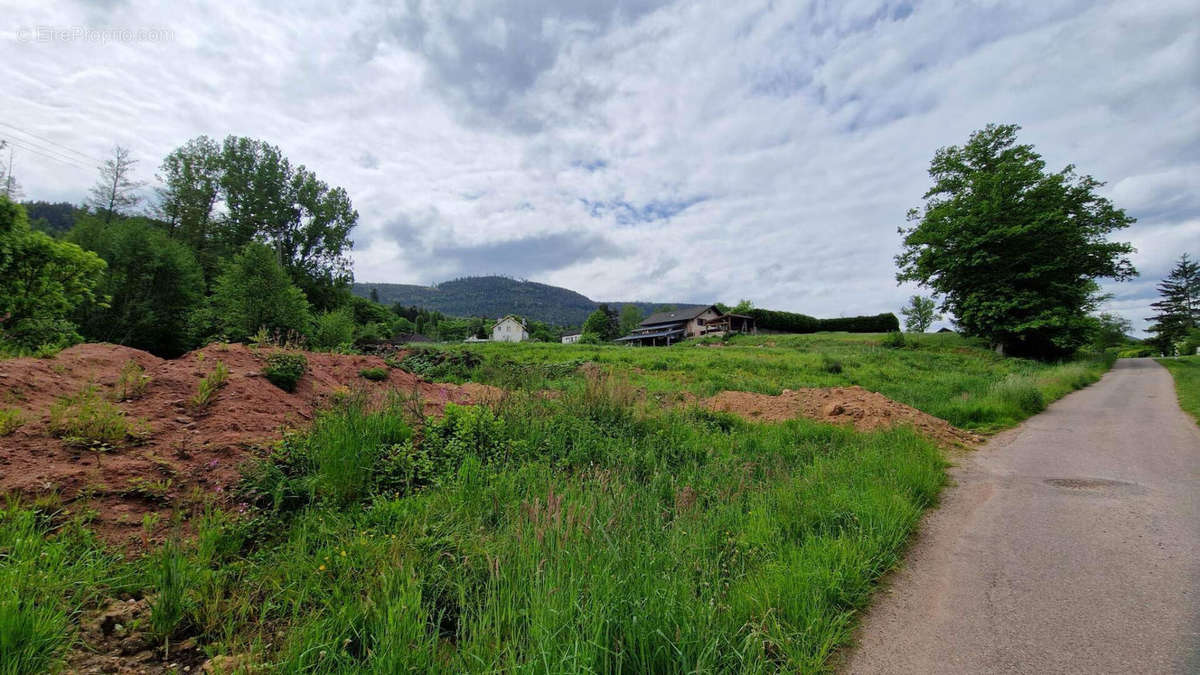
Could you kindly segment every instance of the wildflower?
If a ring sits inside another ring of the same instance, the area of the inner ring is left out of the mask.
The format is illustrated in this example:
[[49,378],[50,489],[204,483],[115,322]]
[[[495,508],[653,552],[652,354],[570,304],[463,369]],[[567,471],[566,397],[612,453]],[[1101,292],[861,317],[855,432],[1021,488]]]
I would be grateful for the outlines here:
[[326,565],[322,564],[318,566],[318,571],[323,571],[326,569]]
[[340,554],[342,557],[346,557],[347,555],[346,551],[344,550],[342,550]]

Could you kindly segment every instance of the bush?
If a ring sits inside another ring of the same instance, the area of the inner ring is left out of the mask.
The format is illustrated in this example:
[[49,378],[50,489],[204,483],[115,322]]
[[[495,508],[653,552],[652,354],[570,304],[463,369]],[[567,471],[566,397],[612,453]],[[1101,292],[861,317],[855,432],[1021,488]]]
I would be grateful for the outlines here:
[[312,319],[308,302],[302,290],[295,286],[284,268],[279,264],[275,251],[267,245],[255,242],[248,245],[233,260],[216,280],[211,301],[211,310],[220,329],[227,337],[237,340],[245,339],[264,327],[269,331],[285,335],[295,333],[306,335],[310,332]]
[[226,385],[229,373],[228,369],[222,362],[218,361],[211,372],[199,382],[196,393],[189,401],[192,408],[198,410],[207,407],[214,399],[218,390]]
[[315,329],[309,343],[310,348],[316,351],[330,351],[354,344],[355,334],[355,324],[353,314],[349,308],[342,308],[334,311],[325,312],[317,318]]
[[298,381],[305,374],[307,367],[307,360],[303,354],[298,353],[276,352],[268,357],[266,365],[263,370],[263,374],[271,383],[288,392],[294,392]]
[[835,374],[839,374],[843,372],[843,366],[840,361],[833,359],[826,355],[822,355],[821,369],[826,373]]
[[755,318],[757,328],[791,333],[840,332],[872,333],[899,331],[900,325],[898,318],[894,314],[888,313],[870,316],[861,316],[821,319],[801,314],[754,308],[746,313]]
[[1149,346],[1144,346],[1122,350],[1117,353],[1117,358],[1138,358],[1159,356],[1159,352],[1155,347]]
[[136,399],[142,396],[151,378],[145,374],[144,368],[134,360],[130,359],[123,366],[119,377],[115,385],[114,398],[119,401]]
[[897,330],[888,332],[881,341],[881,346],[894,349],[906,347],[906,341],[903,333]]
[[364,378],[373,381],[382,381],[387,379],[389,372],[387,368],[381,367],[376,367],[374,368],[365,368],[359,371],[359,375]]
[[23,420],[20,411],[14,408],[5,408],[0,410],[0,437],[9,435],[16,431],[23,424]]

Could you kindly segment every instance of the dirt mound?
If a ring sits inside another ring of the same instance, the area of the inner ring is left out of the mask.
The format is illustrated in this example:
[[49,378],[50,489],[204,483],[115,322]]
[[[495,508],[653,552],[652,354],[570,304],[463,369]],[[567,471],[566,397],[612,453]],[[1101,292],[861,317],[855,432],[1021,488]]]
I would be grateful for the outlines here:
[[[204,500],[221,494],[239,478],[238,466],[249,457],[260,453],[288,427],[302,427],[311,420],[317,408],[337,396],[361,394],[378,402],[394,392],[411,398],[426,414],[436,414],[447,403],[476,403],[497,395],[481,387],[429,383],[406,371],[388,369],[387,379],[372,383],[359,375],[360,369],[386,367],[381,357],[306,352],[309,367],[292,394],[282,391],[260,375],[271,348],[254,349],[241,345],[215,344],[173,360],[163,360],[142,351],[108,344],[86,344],[72,347],[49,359],[24,358],[0,361],[0,408],[17,408],[24,423],[14,433],[0,438],[0,493],[16,492],[29,496],[54,493],[96,512],[95,527],[108,539],[130,547],[156,540],[170,519],[153,528],[156,515],[147,520],[149,533],[142,531],[146,514],[199,507]],[[90,386],[111,401],[122,369],[129,360],[141,365],[149,379],[144,392],[139,398],[114,403],[129,419],[145,426],[145,438],[96,451],[70,446],[49,432],[49,413],[53,404]],[[201,379],[212,372],[219,361],[230,370],[227,382],[208,406],[198,409],[189,404]]]
[[829,423],[851,425],[857,430],[866,431],[909,425],[932,440],[945,447],[974,445],[982,439],[978,435],[957,428],[943,420],[874,392],[855,386],[843,388],[784,390],[779,396],[733,391],[724,391],[701,402],[704,407],[716,411],[733,413],[751,421],[781,421],[801,417]]

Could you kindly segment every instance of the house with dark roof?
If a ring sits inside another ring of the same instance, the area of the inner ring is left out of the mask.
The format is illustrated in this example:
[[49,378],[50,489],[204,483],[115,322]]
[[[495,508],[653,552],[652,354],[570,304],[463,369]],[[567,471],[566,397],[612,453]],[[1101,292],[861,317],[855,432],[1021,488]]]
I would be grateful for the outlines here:
[[756,333],[754,317],[721,312],[715,305],[708,305],[655,313],[643,320],[637,329],[629,335],[617,339],[618,342],[651,346],[669,345],[684,339],[708,335],[723,334],[734,332]]

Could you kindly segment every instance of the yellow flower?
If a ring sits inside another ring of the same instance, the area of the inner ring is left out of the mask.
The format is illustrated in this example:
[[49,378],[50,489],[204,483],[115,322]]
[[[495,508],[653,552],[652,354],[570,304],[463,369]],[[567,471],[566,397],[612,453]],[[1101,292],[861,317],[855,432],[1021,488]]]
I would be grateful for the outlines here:
[[323,564],[320,564],[318,568],[319,571],[324,571],[326,568],[327,567]]
[[347,555],[346,551],[344,550],[342,550],[340,554],[342,557],[346,557]]

